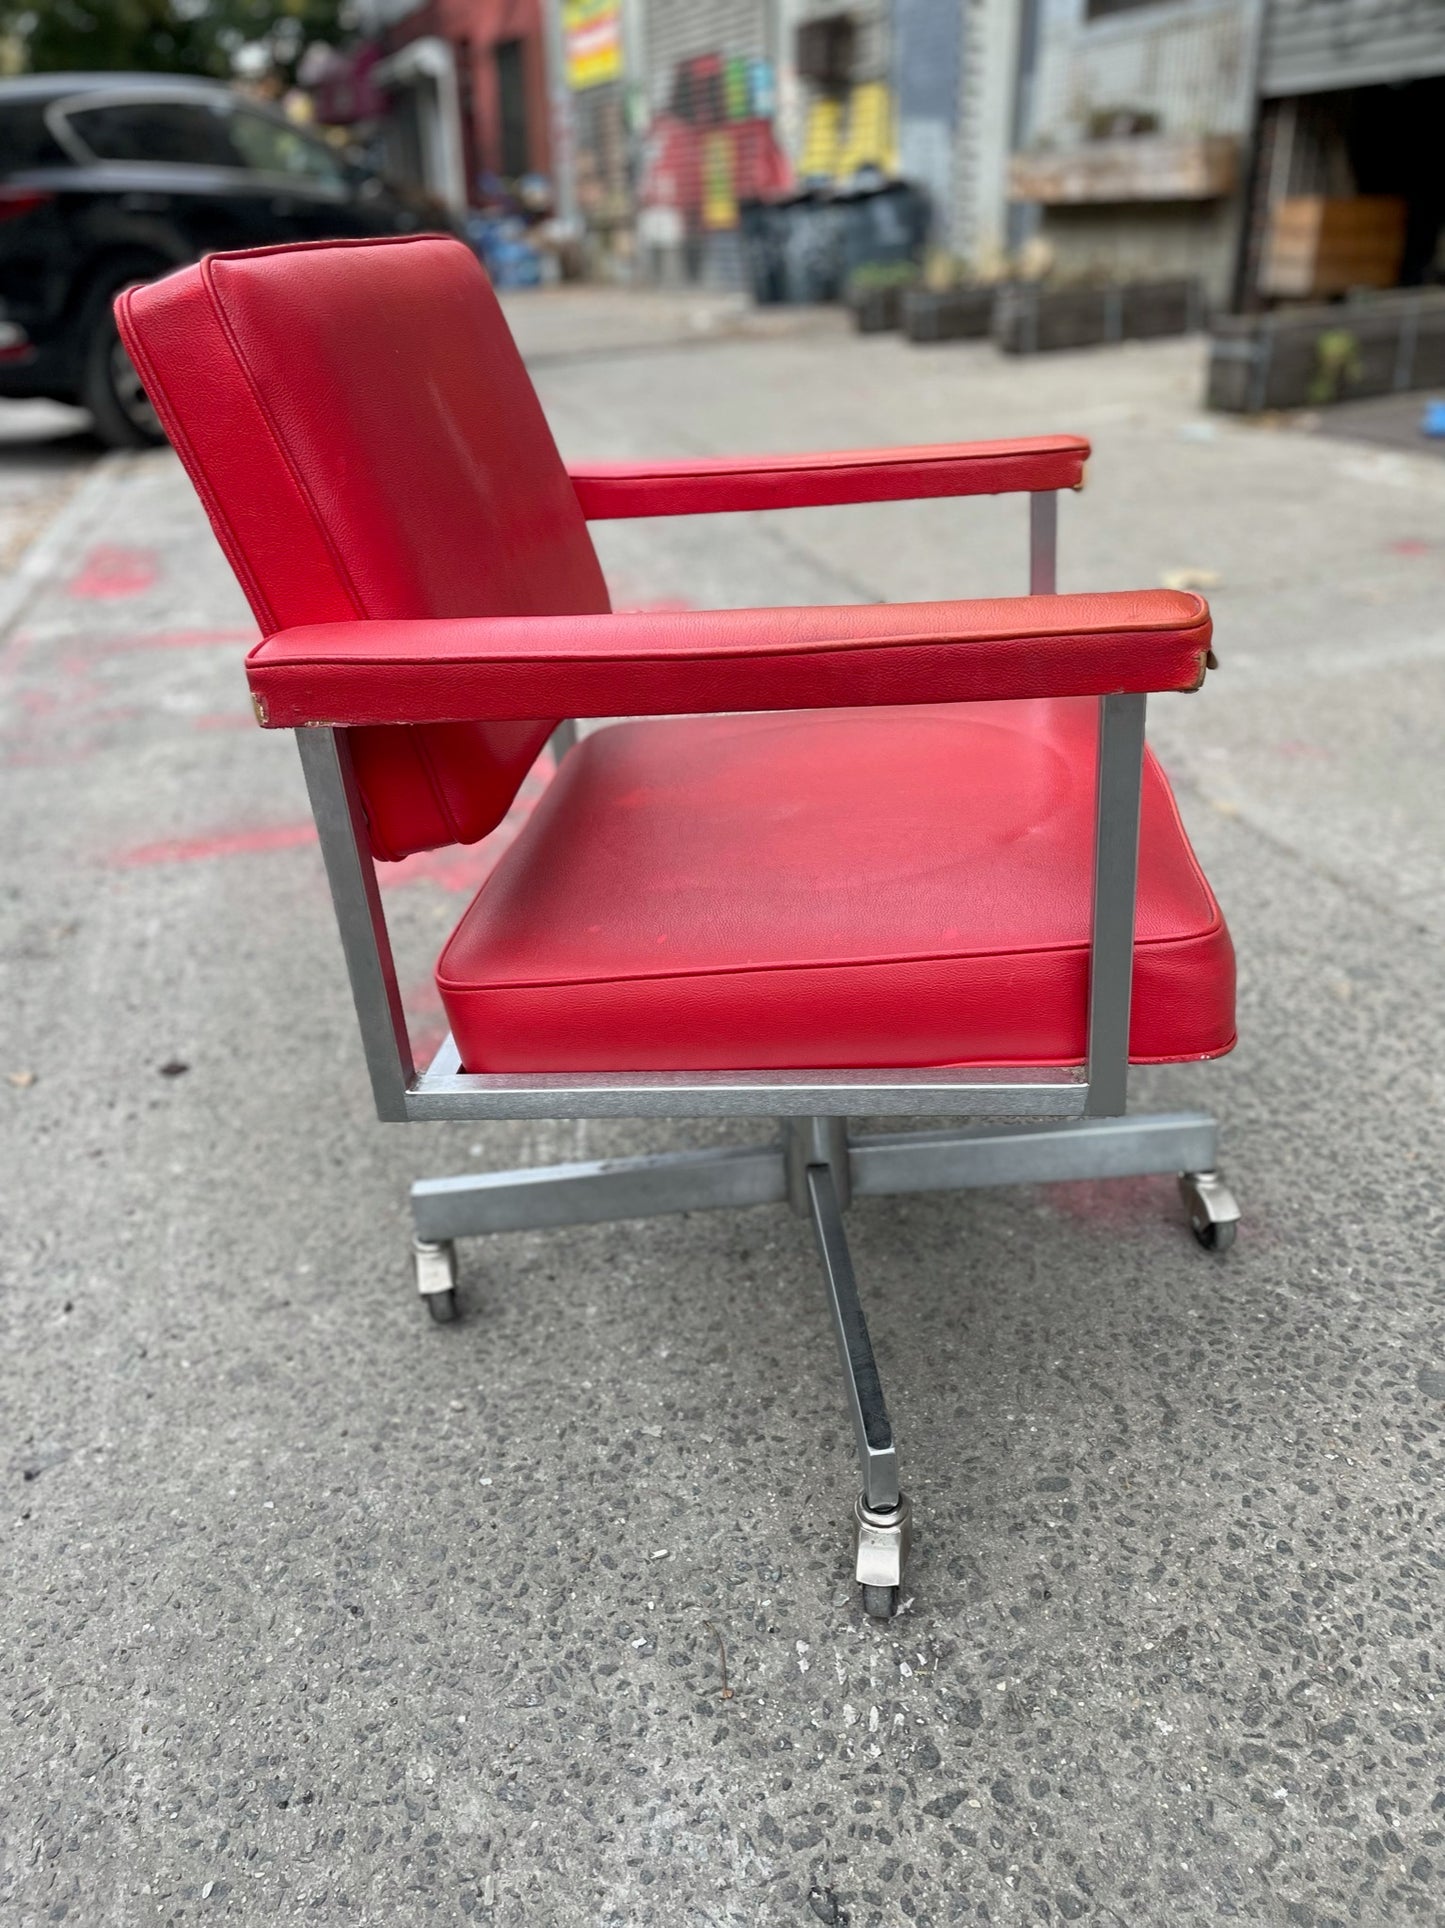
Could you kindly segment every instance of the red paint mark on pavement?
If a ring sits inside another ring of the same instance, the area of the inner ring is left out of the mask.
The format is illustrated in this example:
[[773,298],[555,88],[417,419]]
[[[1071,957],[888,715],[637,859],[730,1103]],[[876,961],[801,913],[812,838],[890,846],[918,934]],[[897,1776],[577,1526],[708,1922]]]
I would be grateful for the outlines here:
[[1435,545],[1426,540],[1418,538],[1404,538],[1391,541],[1386,546],[1389,553],[1402,557],[1414,558],[1430,555]]
[[[118,707],[93,712],[89,719],[91,730],[69,741],[60,740],[55,734],[38,731],[0,731],[0,765],[10,769],[60,767],[78,764],[114,745],[114,738],[105,734],[107,728],[129,724],[144,713],[132,707]],[[57,707],[56,700],[42,692],[22,691],[18,693],[19,707],[32,717],[49,714]]]
[[207,860],[212,858],[254,854],[303,846],[317,841],[314,824],[307,822],[222,833],[189,839],[169,839],[135,847],[116,854],[110,861],[114,867],[138,867]]
[[259,632],[253,628],[223,628],[219,629],[191,629],[157,633],[146,633],[109,638],[95,647],[94,653],[106,655],[136,650],[172,650],[219,646],[253,645],[260,640]]
[[256,630],[186,630],[167,633],[145,633],[97,638],[90,636],[78,639],[82,647],[71,649],[59,659],[59,667],[67,676],[82,679],[90,675],[97,662],[111,657],[137,652],[185,650],[202,647],[252,645],[259,639]]
[[[521,829],[550,777],[550,764],[546,762],[527,776],[504,822],[478,844],[419,853],[400,862],[378,864],[378,878],[384,888],[404,887],[417,883],[432,883],[455,893],[473,894]],[[222,832],[186,839],[164,839],[113,854],[109,861],[113,868],[145,867],[283,850],[315,843],[315,826],[309,822]],[[200,727],[230,727],[230,718],[196,719]]]
[[68,585],[68,594],[89,599],[117,599],[140,594],[154,584],[160,572],[154,551],[115,545],[98,545],[89,551],[79,572]]
[[419,1065],[426,1065],[433,1058],[448,1034],[449,1026],[434,978],[429,976],[403,989],[402,1000],[413,1056]]
[[0,669],[8,676],[13,675],[21,667],[33,644],[33,635],[27,631],[16,631],[9,641],[0,652]]
[[259,629],[236,627],[213,629],[191,629],[165,633],[143,640],[142,647],[170,649],[242,644],[250,647],[261,641]]
[[198,730],[209,731],[251,730],[257,727],[253,715],[243,712],[228,712],[197,716],[192,719],[193,727]]

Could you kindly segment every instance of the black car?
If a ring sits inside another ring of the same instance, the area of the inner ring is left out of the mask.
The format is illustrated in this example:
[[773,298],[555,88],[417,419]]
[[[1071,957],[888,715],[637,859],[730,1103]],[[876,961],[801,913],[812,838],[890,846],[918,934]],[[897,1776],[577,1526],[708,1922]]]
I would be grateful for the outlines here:
[[163,440],[159,425],[117,336],[110,306],[119,289],[197,260],[206,252],[293,241],[394,234],[453,226],[446,212],[383,181],[279,114],[211,81],[156,76],[52,74],[0,81],[0,397],[45,396],[87,407],[103,440],[119,447]]

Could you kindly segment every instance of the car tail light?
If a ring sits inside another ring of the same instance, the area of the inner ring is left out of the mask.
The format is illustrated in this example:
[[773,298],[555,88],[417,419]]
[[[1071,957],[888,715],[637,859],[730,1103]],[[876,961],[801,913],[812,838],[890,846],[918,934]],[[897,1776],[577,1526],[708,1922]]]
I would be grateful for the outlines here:
[[33,211],[53,201],[55,196],[52,192],[36,189],[0,186],[0,223]]

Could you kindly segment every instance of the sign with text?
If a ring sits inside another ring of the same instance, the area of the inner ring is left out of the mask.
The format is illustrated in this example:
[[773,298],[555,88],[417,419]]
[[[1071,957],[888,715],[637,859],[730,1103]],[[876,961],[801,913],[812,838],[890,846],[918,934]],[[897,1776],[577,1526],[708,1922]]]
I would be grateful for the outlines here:
[[621,78],[623,71],[621,0],[562,0],[562,20],[567,86],[573,90],[581,90]]

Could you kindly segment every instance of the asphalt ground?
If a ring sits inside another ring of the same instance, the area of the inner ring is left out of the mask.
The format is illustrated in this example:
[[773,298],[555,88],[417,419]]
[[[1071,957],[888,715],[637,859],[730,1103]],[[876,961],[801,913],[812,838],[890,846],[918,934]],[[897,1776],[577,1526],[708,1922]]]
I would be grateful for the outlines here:
[[[603,295],[512,307],[564,451],[599,455],[879,444],[1072,428],[1095,439],[1088,489],[1063,504],[1062,587],[1146,586],[1182,569],[1209,576],[1222,667],[1199,696],[1155,700],[1150,725],[1239,948],[1241,1046],[1226,1062],[1138,1073],[1138,1106],[1216,1108],[1245,1223],[1226,1260],[1195,1249],[1168,1179],[862,1202],[848,1223],[919,1522],[902,1615],[884,1628],[859,1617],[844,1527],[856,1485],[823,1294],[805,1227],[780,1209],[506,1237],[463,1249],[463,1322],[433,1329],[409,1286],[405,1189],[414,1176],[750,1137],[748,1126],[537,1124],[400,1129],[374,1123],[294,752],[252,726],[239,661],[253,625],[170,455],[99,458],[58,410],[0,419],[0,504],[32,517],[0,594],[3,1240],[0,1919],[12,1923],[888,1924],[1372,1924],[1445,1920],[1442,1184],[1445,473],[1427,457],[1201,417],[1196,342],[1022,360],[849,336],[827,319],[764,335]],[[836,601],[1010,592],[1024,583],[1025,510],[1012,502],[901,505],[600,529],[618,602]],[[429,963],[490,859],[486,849],[411,860],[385,881],[415,1030],[439,1029]]]

